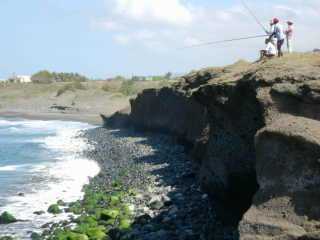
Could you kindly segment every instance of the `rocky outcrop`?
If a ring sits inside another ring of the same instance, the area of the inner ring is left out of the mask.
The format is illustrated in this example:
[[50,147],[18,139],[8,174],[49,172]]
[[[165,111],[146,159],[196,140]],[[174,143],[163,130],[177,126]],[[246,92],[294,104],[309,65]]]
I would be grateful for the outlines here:
[[257,154],[256,165],[259,187],[258,191],[254,198],[253,204],[249,211],[245,214],[240,224],[239,228],[241,239],[275,239],[279,240],[294,239],[320,239],[320,235],[316,238],[307,237],[319,231],[320,223],[320,192],[319,188],[320,180],[320,122],[300,117],[285,116],[279,119],[269,126],[259,131],[256,137],[256,150]]
[[[208,239],[224,239],[232,234],[234,238],[247,239],[315,239],[318,225],[318,209],[320,202],[315,187],[318,182],[318,163],[320,156],[318,146],[320,111],[320,55],[314,54],[294,54],[283,58],[250,64],[242,60],[224,68],[208,68],[197,72],[193,72],[183,77],[180,82],[171,88],[145,90],[131,101],[131,113],[127,115],[127,122],[140,129],[160,131],[172,134],[185,141],[198,166],[202,186],[209,194],[215,206],[217,217],[225,228],[213,226],[208,233]],[[113,117],[112,121],[117,122],[117,118]]]
[[146,90],[135,99],[131,101],[131,111],[130,120],[136,127],[149,130],[158,130],[176,135],[188,142],[192,143],[202,138],[208,125],[207,116],[207,109],[192,97],[188,97],[183,93],[170,88],[163,88],[161,89],[150,89]]
[[[243,214],[251,206],[251,198],[258,188],[256,180],[254,164],[255,160],[254,136],[257,131],[264,126],[264,121],[261,107],[256,98],[255,88],[245,82],[236,84],[212,84],[202,87],[195,94],[196,98],[208,109],[210,131],[208,134],[208,140],[206,149],[202,155],[202,161],[200,165],[200,177],[203,184],[203,187],[218,204],[217,210],[223,221],[229,223],[237,223]],[[247,188],[243,188],[244,184]]]

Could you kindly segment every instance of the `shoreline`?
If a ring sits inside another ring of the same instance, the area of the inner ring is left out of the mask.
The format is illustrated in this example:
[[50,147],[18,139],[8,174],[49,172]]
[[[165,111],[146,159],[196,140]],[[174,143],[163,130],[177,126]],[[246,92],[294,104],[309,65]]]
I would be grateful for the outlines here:
[[[89,159],[97,162],[100,167],[100,173],[95,177],[91,179],[89,184],[84,187],[85,196],[83,200],[71,204],[72,211],[77,212],[79,217],[66,223],[61,223],[53,228],[49,226],[50,232],[42,238],[52,240],[57,236],[74,236],[92,239],[101,239],[91,236],[92,232],[101,236],[108,236],[112,239],[139,239],[150,240],[183,239],[198,240],[206,233],[204,229],[208,227],[208,221],[212,219],[208,196],[201,191],[199,183],[193,171],[192,163],[186,154],[183,146],[170,136],[150,133],[139,133],[132,130],[114,130],[102,128],[95,128],[84,132],[83,137],[87,138],[89,142],[94,143],[95,148],[84,155]],[[195,214],[201,218],[194,218]],[[75,224],[75,228],[68,227]]]
[[[0,237],[5,234],[16,236],[19,239],[29,239],[27,235],[29,231],[40,232],[43,225],[49,222],[58,222],[69,219],[68,212],[61,215],[51,215],[47,208],[56,201],[62,201],[67,202],[81,200],[84,195],[84,187],[90,183],[90,179],[99,174],[100,170],[99,164],[95,161],[84,156],[83,153],[90,149],[86,138],[81,137],[81,132],[94,127],[91,125],[88,129],[86,123],[75,122],[65,123],[61,122],[51,124],[43,123],[37,120],[31,121],[8,119],[8,129],[13,126],[27,127],[24,133],[27,137],[30,131],[34,134],[32,139],[40,146],[50,153],[49,157],[39,158],[42,162],[30,162],[28,166],[39,177],[46,180],[41,183],[30,181],[35,190],[31,190],[28,188],[21,188],[16,194],[8,195],[8,202],[2,206],[0,214],[7,211],[18,219],[23,219],[9,225],[0,225],[1,232]],[[48,130],[48,135],[43,136],[43,126]],[[49,136],[50,131],[55,132],[54,136]],[[15,229],[21,229],[15,235]],[[34,204],[35,199],[38,199],[37,204]],[[47,162],[48,159],[52,159],[52,161]],[[18,161],[16,166],[20,166]],[[27,169],[22,171],[30,171]],[[3,123],[6,124],[7,120]],[[79,135],[78,131],[81,131]]]
[[86,123],[91,124],[96,126],[100,126],[104,123],[103,122],[99,114],[92,114],[76,113],[78,114],[70,113],[61,113],[39,112],[35,112],[7,111],[1,111],[0,109],[0,117],[13,118],[23,118],[33,120],[53,120],[66,121],[70,121]]

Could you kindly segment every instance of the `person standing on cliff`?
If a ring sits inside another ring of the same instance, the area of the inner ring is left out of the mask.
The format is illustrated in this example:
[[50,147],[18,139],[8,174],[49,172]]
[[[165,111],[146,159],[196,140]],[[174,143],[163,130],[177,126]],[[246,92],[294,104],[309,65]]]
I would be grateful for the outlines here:
[[287,49],[289,53],[292,53],[293,51],[292,40],[293,42],[293,22],[289,21],[288,20],[287,25],[288,25],[286,30],[285,32],[287,44]]
[[286,37],[284,32],[283,27],[278,18],[274,18],[273,20],[273,24],[274,26],[273,31],[270,36],[270,38],[271,40],[274,36],[277,40],[277,43],[278,57],[282,57],[283,56],[282,47],[285,41],[285,37]]
[[[270,30],[266,32],[267,34],[271,36],[274,31],[274,27],[273,20],[272,18],[270,21]],[[274,35],[273,37],[270,37],[270,39],[275,46],[277,45],[277,39]]]

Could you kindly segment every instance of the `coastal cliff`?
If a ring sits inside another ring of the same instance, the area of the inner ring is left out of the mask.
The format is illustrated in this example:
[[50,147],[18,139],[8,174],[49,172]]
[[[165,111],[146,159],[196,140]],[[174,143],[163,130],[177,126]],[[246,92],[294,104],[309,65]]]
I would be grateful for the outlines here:
[[[109,126],[130,125],[143,130],[164,132],[175,136],[185,143],[186,148],[196,164],[202,188],[208,193],[213,203],[218,217],[225,227],[233,229],[238,239],[320,239],[320,192],[318,188],[320,181],[320,55],[311,54],[293,54],[280,59],[275,59],[253,63],[241,61],[226,67],[205,69],[193,72],[185,76],[172,88],[152,89],[145,90],[131,101],[131,111],[117,113],[109,118],[105,119],[105,124]],[[224,229],[213,225],[207,235],[208,239],[224,239]]]

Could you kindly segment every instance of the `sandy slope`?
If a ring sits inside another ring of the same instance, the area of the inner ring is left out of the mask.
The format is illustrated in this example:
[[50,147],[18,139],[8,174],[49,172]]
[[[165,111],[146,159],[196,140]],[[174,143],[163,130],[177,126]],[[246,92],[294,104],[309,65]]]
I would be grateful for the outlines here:
[[[100,114],[111,115],[116,111],[125,108],[129,106],[129,99],[133,96],[128,96],[120,92],[121,82],[108,82],[108,92],[101,88],[106,85],[106,82],[100,81],[92,81],[83,84],[86,89],[77,89],[68,91],[57,97],[57,92],[66,85],[65,83],[43,84],[17,84],[1,85],[0,90],[0,116],[13,116],[40,119],[49,119],[72,120],[88,122],[96,124],[101,124]],[[149,87],[157,86],[158,82],[140,82],[135,84],[135,91]],[[66,108],[66,109],[59,108],[61,107]]]

